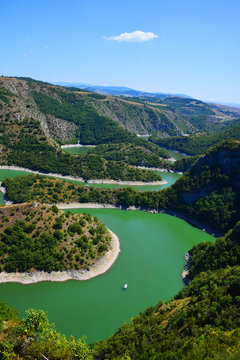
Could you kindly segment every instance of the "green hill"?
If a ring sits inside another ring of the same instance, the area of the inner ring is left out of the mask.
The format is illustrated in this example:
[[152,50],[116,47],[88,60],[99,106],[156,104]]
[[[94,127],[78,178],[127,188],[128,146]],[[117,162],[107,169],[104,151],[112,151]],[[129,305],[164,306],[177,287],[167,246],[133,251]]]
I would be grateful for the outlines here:
[[[77,127],[74,121],[67,121],[54,118],[52,115],[46,116],[39,110],[33,99],[33,86],[38,87],[48,88],[48,85],[14,79],[1,78],[0,83],[1,87],[0,110],[0,165],[14,165],[44,172],[52,172],[64,175],[71,175],[81,177],[85,179],[106,179],[138,181],[148,181],[161,180],[161,177],[153,173],[137,169],[123,162],[109,161],[97,155],[84,155],[74,156],[66,153],[61,150],[57,140],[72,140],[76,141],[76,136]],[[103,126],[101,120],[97,126],[93,126],[95,136],[97,133],[101,135],[104,142],[108,136],[108,141],[125,141],[144,145],[144,140],[139,139],[120,127],[114,122],[107,119],[107,123]],[[85,119],[89,116],[90,112],[84,109],[89,109],[85,106],[76,105],[80,115]],[[55,99],[51,99],[60,115],[61,111],[67,111],[65,105]],[[49,85],[50,88],[56,91],[65,94],[64,89],[56,90],[55,87]],[[53,135],[49,129],[49,123],[56,130]],[[77,111],[74,106],[71,114],[74,119]],[[88,131],[87,130],[84,133],[87,138]],[[49,96],[41,94],[44,98]],[[69,96],[73,96],[69,90]],[[98,116],[94,121],[98,121]]]
[[[8,102],[19,119],[32,117],[40,122],[46,134],[63,143],[73,142],[80,139],[82,144],[130,141],[132,134],[156,134],[160,136],[170,136],[193,133],[205,130],[213,130],[223,127],[239,118],[239,112],[229,112],[228,108],[210,105],[198,100],[178,97],[166,97],[162,99],[147,97],[130,98],[108,95],[102,95],[92,92],[76,88],[67,88],[54,85],[28,78],[14,78],[0,77],[0,84],[1,93],[0,106]],[[11,96],[14,97],[14,105],[12,101]]]
[[235,139],[240,141],[240,125],[236,125],[228,129],[225,129],[220,131],[216,131],[209,134],[200,134],[186,137],[186,136],[179,137],[159,138],[152,136],[149,140],[154,143],[158,145],[169,149],[173,149],[187,154],[194,155],[200,155],[207,151],[210,147],[224,140]]
[[127,144],[129,143],[121,144],[109,144],[99,145],[92,150],[87,153],[91,154],[95,154],[104,158],[107,160],[122,161],[130,165],[138,166],[142,166],[156,168],[170,168],[170,164],[165,161],[171,157],[166,150],[158,147],[156,145],[146,142],[146,144]]
[[171,187],[161,194],[159,207],[163,206],[164,208],[176,211],[186,215],[190,218],[201,222],[221,232],[225,232],[232,227],[240,217],[240,209],[239,205],[240,193],[240,141],[229,140],[221,143],[211,149],[203,156],[198,161],[190,170]]
[[[0,106],[8,101],[10,105],[8,111],[13,110],[17,112],[20,119],[33,117],[39,121],[46,134],[50,135],[54,139],[63,143],[76,142],[79,140],[83,144],[97,144],[109,142],[117,142],[128,141],[134,137],[130,134],[150,134],[155,131],[161,135],[179,135],[183,132],[187,131],[192,132],[192,125],[185,119],[164,107],[158,108],[137,101],[133,102],[121,97],[99,95],[95,93],[79,89],[66,88],[49,84],[31,79],[23,79],[0,77],[0,87],[2,94],[0,100]],[[8,100],[11,95],[14,99],[14,105],[12,99]]]
[[191,249],[189,253],[191,257],[190,260],[189,279],[192,280],[196,276],[202,272],[211,271],[223,268],[230,266],[240,265],[240,222],[238,222],[233,229],[229,230],[229,232],[223,237],[218,239],[215,243],[211,244],[207,242],[203,242]]
[[13,272],[26,272],[43,271],[48,272],[55,271],[89,269],[89,267],[107,251],[110,243],[111,237],[105,226],[97,219],[85,214],[81,215],[75,215],[61,211],[55,206],[35,204],[26,204],[5,206],[0,208],[0,271]]

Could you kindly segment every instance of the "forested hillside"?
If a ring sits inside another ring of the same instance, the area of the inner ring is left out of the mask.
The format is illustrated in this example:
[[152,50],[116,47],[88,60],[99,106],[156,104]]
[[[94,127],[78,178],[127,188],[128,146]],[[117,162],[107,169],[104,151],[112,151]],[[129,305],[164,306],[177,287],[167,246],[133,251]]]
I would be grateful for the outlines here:
[[[9,199],[18,202],[33,200],[50,203],[65,202],[88,202],[107,203],[121,206],[124,208],[131,206],[159,211],[163,210],[167,211],[176,212],[191,219],[210,227],[215,231],[223,233],[235,225],[240,216],[240,142],[236,141],[226,141],[210,149],[205,155],[200,158],[192,168],[188,171],[171,187],[161,191],[155,192],[143,192],[135,191],[130,188],[120,189],[115,190],[111,189],[97,189],[74,184],[69,184],[60,180],[48,180],[44,177],[31,175],[27,177],[22,177],[4,180],[3,184],[6,188]],[[61,185],[57,185],[58,181]],[[61,191],[57,190],[61,187]]]
[[187,131],[191,133],[194,129],[190,123],[179,115],[168,109],[162,108],[157,108],[137,101],[133,102],[119,97],[109,96],[105,96],[79,89],[73,88],[66,88],[49,84],[31,79],[22,79],[0,77],[0,86],[2,93],[6,92],[4,100],[9,102],[9,93],[18,98],[15,101],[15,109],[21,117],[33,117],[40,121],[46,132],[55,139],[63,143],[74,142],[80,140],[82,144],[128,141],[132,138],[131,134],[150,134],[155,131],[160,135],[179,135]]
[[132,144],[128,143],[122,144],[110,144],[100,145],[94,148],[87,153],[91,154],[95,154],[102,157],[107,160],[122,161],[130,165],[139,166],[143,166],[153,168],[161,168],[170,169],[171,167],[169,163],[165,161],[171,157],[165,149],[159,148],[150,143],[145,142],[144,146],[140,144]]
[[212,148],[203,156],[196,163],[190,170],[171,187],[165,191],[165,195],[160,199],[159,208],[162,206],[187,215],[192,219],[196,219],[211,226],[212,228],[217,229],[221,232],[225,232],[234,225],[239,218],[240,214],[240,142],[228,140]]
[[128,141],[132,138],[129,133],[123,130],[128,130],[133,134],[156,134],[160,136],[167,136],[180,135],[186,133],[190,134],[204,130],[211,130],[223,127],[231,121],[235,121],[239,116],[238,112],[229,112],[223,107],[219,108],[194,99],[189,99],[178,97],[168,97],[158,99],[150,97],[129,98],[107,95],[103,95],[76,88],[66,88],[45,83],[28,78],[10,78],[0,77],[1,96],[0,102],[12,105],[9,99],[10,95],[15,96],[15,113],[18,118],[34,118],[39,120],[46,133],[58,141],[65,143],[80,140],[83,144]]
[[158,138],[155,136],[150,137],[150,141],[158,145],[169,149],[173,149],[187,154],[194,155],[200,155],[207,151],[210,147],[224,140],[233,139],[240,140],[240,125],[237,125],[220,131],[216,131],[206,134],[199,134],[191,136],[185,137],[187,136],[176,137],[162,138]]
[[191,280],[202,272],[206,272],[210,270],[215,270],[223,268],[230,266],[240,265],[240,222],[237,222],[234,228],[230,230],[224,237],[220,238],[214,243],[203,242],[196,246],[190,250],[190,256],[189,279]]
[[[1,92],[0,107],[0,117],[1,121],[0,128],[0,165],[14,165],[44,172],[52,172],[64,175],[71,175],[83,178],[84,180],[91,179],[107,179],[131,181],[148,181],[161,180],[161,177],[156,174],[134,168],[123,162],[107,160],[96,154],[73,156],[62,151],[59,146],[51,135],[48,124],[51,119],[53,128],[66,140],[73,139],[73,131],[77,131],[76,123],[58,120],[44,116],[38,109],[32,97],[32,86],[40,86],[39,83],[3,78],[2,83],[8,90],[2,88]],[[145,141],[136,137],[120,127],[114,122],[109,120],[111,124],[106,126],[106,133],[99,129],[103,127],[100,121],[98,130],[94,125],[94,131],[96,131],[104,136],[108,133],[112,141],[129,141],[144,145]],[[63,107],[67,111],[58,100],[55,110],[60,112]],[[84,109],[80,106],[79,114],[86,116]],[[57,100],[52,99],[54,105]],[[75,116],[74,110],[72,116]],[[85,134],[87,137],[87,130]]]
[[110,234],[104,225],[97,219],[85,214],[81,215],[75,215],[61,211],[55,206],[35,204],[26,204],[5,206],[0,209],[0,271],[12,272],[47,271],[47,272],[72,269],[87,269],[108,250],[111,238]]

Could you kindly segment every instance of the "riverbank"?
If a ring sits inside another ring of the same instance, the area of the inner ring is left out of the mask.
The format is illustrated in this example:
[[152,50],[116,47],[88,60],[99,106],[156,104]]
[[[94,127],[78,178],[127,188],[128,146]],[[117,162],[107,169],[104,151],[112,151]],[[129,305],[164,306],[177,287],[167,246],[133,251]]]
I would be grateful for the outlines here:
[[115,233],[108,229],[110,233],[111,237],[111,241],[109,250],[107,252],[101,259],[97,260],[95,264],[91,266],[90,270],[72,270],[47,272],[42,271],[27,273],[12,273],[0,272],[0,283],[7,283],[11,282],[25,284],[30,284],[44,281],[57,282],[61,282],[71,280],[85,281],[103,274],[109,270],[112,266],[116,260],[120,252],[120,243],[119,239]]
[[138,181],[123,181],[119,180],[101,179],[92,179],[94,180],[89,180],[85,183],[90,184],[114,184],[119,185],[140,186],[144,186],[144,185],[149,186],[160,185],[164,185],[168,183],[164,180],[148,182]]
[[162,147],[168,151],[175,152],[186,157],[192,156],[192,155],[184,153],[178,150],[174,149],[172,149],[162,146]]
[[85,181],[83,178],[79,177],[64,175],[52,173],[46,173],[29,169],[21,167],[14,166],[0,165],[0,170],[8,170],[23,171],[27,172],[44,176],[48,176],[62,179],[83,182],[86,184],[110,184],[136,186],[142,186],[147,185],[145,186],[164,185],[168,183],[164,180],[164,179],[160,181],[147,182],[139,181],[123,181],[119,180],[103,179],[94,179]]
[[148,170],[157,171],[164,172],[175,173],[181,175],[183,175],[183,172],[177,172],[169,169],[161,168],[153,168],[142,166],[136,166],[136,168],[144,170]]
[[121,206],[117,206],[109,204],[90,203],[80,203],[74,202],[76,203],[57,203],[56,205],[59,209],[63,210],[70,209],[78,209],[82,208],[97,209],[117,209],[121,210],[122,208]]
[[45,176],[55,177],[67,180],[73,180],[77,181],[84,182],[84,179],[80,177],[76,177],[72,176],[58,174],[52,173],[48,173],[42,172],[35,170],[33,170],[26,168],[15,166],[0,165],[0,170],[9,170],[22,171]]
[[73,209],[79,209],[83,208],[90,209],[114,209],[130,211],[136,211],[136,210],[149,212],[150,213],[157,213],[157,210],[149,209],[143,209],[139,207],[131,206],[127,207],[118,206],[110,204],[89,203],[88,203],[59,203],[55,204],[58,208],[62,210]]
[[0,184],[0,193],[1,191],[3,195],[6,195],[6,189],[2,186],[1,185],[1,181]]
[[75,147],[96,147],[96,145],[89,145],[75,144],[69,144],[67,145],[63,145],[62,144],[61,149]]
[[189,283],[189,276],[190,260],[190,256],[191,258],[190,252],[187,252],[184,256],[185,261],[184,270],[183,269],[181,276],[182,274],[182,279],[185,285],[188,285]]

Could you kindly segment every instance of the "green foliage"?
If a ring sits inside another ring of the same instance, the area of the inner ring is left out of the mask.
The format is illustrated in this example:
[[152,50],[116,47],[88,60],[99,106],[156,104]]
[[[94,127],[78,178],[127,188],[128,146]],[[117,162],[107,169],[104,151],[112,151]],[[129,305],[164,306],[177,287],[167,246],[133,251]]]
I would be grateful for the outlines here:
[[157,138],[153,135],[149,140],[158,145],[166,148],[171,149],[177,150],[184,153],[192,155],[200,155],[207,151],[210,147],[224,140],[233,139],[240,140],[240,124],[229,129],[224,129],[212,132],[209,134],[202,134],[190,136],[186,137],[187,136],[183,136],[164,138]]
[[[161,100],[162,103],[167,105],[169,110],[173,111],[185,119],[187,119],[190,124],[195,128],[195,131],[213,131],[225,126],[224,125],[223,122],[220,122],[219,119],[215,113],[215,107],[196,99],[192,99],[179,97],[168,97]],[[222,117],[228,119],[227,115],[222,108]],[[236,115],[231,114],[235,117]]]
[[40,85],[48,85],[53,86],[53,85],[47,82],[42,81],[34,79],[33,79],[30,77],[16,77],[17,79],[27,81],[29,83],[34,83]]
[[[138,170],[121,161],[109,161],[101,157],[97,154],[76,156],[64,153],[59,147],[53,145],[52,141],[46,137],[39,121],[36,119],[26,117],[21,111],[22,108],[15,112],[11,110],[6,111],[6,106],[1,116],[0,137],[0,145],[2,150],[0,154],[0,165],[13,165],[23,167],[34,170],[39,170],[46,173],[50,172],[81,177],[85,179],[105,179],[137,181],[146,181],[161,180],[158,175]],[[78,95],[70,91],[52,86],[47,86],[34,81],[28,83],[30,89],[44,89],[48,95],[35,91],[38,97],[43,98],[43,106],[47,106],[49,99],[52,109],[56,107],[56,111],[62,111],[65,116],[69,115],[70,121],[75,123],[78,127],[78,133],[80,130],[80,122],[85,129],[82,135],[96,138],[97,143],[102,141],[142,143],[142,140],[131,134],[127,131],[118,126],[115,122],[107,118],[100,117],[92,105],[92,100],[85,97],[80,99]],[[10,95],[15,97],[16,107],[18,107],[18,97],[13,94],[8,93],[7,89],[1,88],[0,95],[5,96],[9,99]],[[30,107],[29,102],[31,97],[29,93],[30,98],[26,101],[26,107]],[[108,136],[108,140],[104,139]]]
[[70,233],[74,233],[72,234],[79,233],[77,234],[81,235],[83,231],[82,232],[82,228],[80,224],[76,222],[74,223],[70,225],[69,224],[68,231]]
[[8,304],[4,301],[0,301],[0,331],[2,331],[4,322],[11,320],[15,320],[18,313],[18,311],[17,310],[7,305]]
[[[71,212],[67,218],[61,210],[57,212],[52,211],[52,207],[48,206],[43,212],[43,206],[39,205],[32,207],[32,205],[21,205],[19,211],[13,215],[7,216],[12,208],[5,207],[1,216],[0,235],[0,271],[13,272],[45,271],[47,272],[71,269],[82,269],[92,264],[95,257],[99,258],[108,250],[110,239],[109,233],[104,225],[100,223],[97,217],[93,222],[93,218],[89,215],[78,215],[74,216]],[[86,260],[79,265],[79,260],[73,261],[73,252],[79,258],[84,253]],[[95,238],[100,235],[101,245]]]
[[86,180],[89,179],[107,179],[133,181],[148,181],[161,180],[160,176],[154,173],[144,170],[136,169],[123,162],[106,160],[95,154],[85,154],[77,156],[68,154],[49,145],[41,142],[36,138],[26,134],[21,140],[10,145],[9,144],[10,153],[7,160],[9,165],[16,165],[34,170],[39,170],[43,172],[48,172],[66,175],[70,175],[82,177]]
[[72,93],[66,90],[64,91],[59,89],[54,92],[59,96],[59,100],[48,95],[35,91],[33,91],[32,95],[40,110],[41,111],[46,114],[50,114],[62,119],[73,122],[79,127],[80,139],[81,144],[96,144],[112,142],[118,143],[119,142],[129,142],[136,137],[132,135],[127,131],[123,129],[115,122],[109,118],[99,115],[92,105],[87,103],[82,99],[78,97],[76,93]]
[[[135,191],[131,188],[116,189],[118,190],[96,188],[88,186],[88,187],[76,184],[72,184],[61,180],[54,180],[43,176],[35,175],[30,175],[21,177],[5,179],[3,183],[7,190],[7,194],[8,198],[17,203],[24,201],[27,199],[41,202],[50,203],[56,202],[55,189],[56,188],[55,184],[61,183],[63,187],[58,200],[60,202],[79,202],[84,203],[89,202],[115,204],[124,208],[133,205],[145,209],[149,208],[154,209],[158,208],[159,196],[158,192],[141,192]],[[58,222],[52,227],[60,229]],[[39,188],[44,188],[44,191],[38,191]]]
[[28,236],[26,232],[25,225],[22,221],[18,221],[12,226],[7,227],[0,237],[1,239],[1,245],[0,249],[1,253],[0,262],[6,272],[24,272],[28,271],[33,267],[37,269],[37,270],[52,271],[56,269],[56,265],[57,259],[55,255],[57,244],[57,242],[55,238],[49,234],[43,233],[38,237],[34,238]]
[[56,205],[53,205],[51,209],[54,213],[58,213],[59,210]]
[[203,242],[191,249],[190,253],[191,257],[190,263],[189,276],[190,280],[202,272],[212,271],[230,266],[240,265],[240,222],[238,222],[235,227],[228,232],[224,237],[220,238],[214,243]]
[[[57,332],[53,324],[49,323],[46,313],[43,311],[37,311],[33,309],[29,309],[27,312],[27,317],[23,320],[18,320],[13,326],[9,325],[7,329],[8,333],[8,337],[1,342],[0,349],[0,355],[1,359],[8,359],[15,360],[19,359],[38,360],[46,359],[59,360],[71,360],[75,359],[88,360],[92,360],[92,351],[86,343],[85,337],[77,340],[73,337],[67,338],[63,335]],[[11,342],[7,341],[10,337]]]
[[95,93],[89,93],[88,96],[92,98],[98,99],[102,99],[101,100],[106,98],[106,96],[101,94]]
[[99,145],[94,149],[89,151],[88,154],[95,154],[107,160],[122,161],[130,165],[138,166],[142,166],[156,168],[170,168],[170,164],[163,160],[162,158],[166,159],[171,157],[166,150],[155,146],[154,145],[144,141],[139,141],[139,146],[137,143],[133,144],[109,144]]
[[0,88],[0,100],[4,103],[11,107],[11,106],[9,98],[10,96],[14,96],[14,94],[13,94],[7,90],[6,89]]
[[239,184],[240,178],[239,161],[240,143],[236,141],[226,141],[208,151],[205,156],[200,158],[196,164],[180,179],[160,197],[159,206],[183,213],[194,219],[197,219],[222,233],[233,227],[240,216],[240,210],[239,201],[240,197]]
[[195,165],[197,161],[199,158],[198,154],[197,156],[191,156],[185,157],[181,159],[175,161],[171,166],[172,170],[176,171],[185,172]]

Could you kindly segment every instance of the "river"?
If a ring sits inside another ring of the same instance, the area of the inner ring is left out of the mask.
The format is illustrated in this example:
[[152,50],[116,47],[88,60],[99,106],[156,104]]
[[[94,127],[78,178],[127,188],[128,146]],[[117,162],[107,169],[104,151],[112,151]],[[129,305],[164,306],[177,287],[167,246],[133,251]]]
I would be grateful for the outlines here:
[[[136,315],[147,306],[154,305],[160,299],[169,300],[183,285],[180,275],[184,265],[184,254],[194,245],[202,241],[214,241],[213,237],[193,227],[181,219],[165,214],[152,214],[141,211],[127,211],[111,209],[75,209],[74,212],[87,212],[97,217],[119,236],[121,247],[121,252],[115,264],[106,274],[84,282],[72,281],[61,283],[44,282],[30,285],[12,284],[0,284],[0,298],[19,309],[21,314],[30,307],[48,311],[50,321],[55,323],[58,330],[66,334],[78,337],[86,335],[89,343],[107,337],[117,330],[123,323],[129,321],[131,317]],[[0,181],[6,177],[13,177],[27,174],[26,172],[9,170],[0,170]],[[176,181],[177,174],[167,173],[168,179],[168,186]],[[122,291],[123,283],[128,283],[128,291]]]
[[[166,180],[167,184],[161,185],[143,185],[139,186],[131,185],[132,186],[128,185],[106,184],[91,184],[91,186],[98,188],[119,188],[130,187],[136,190],[143,191],[157,191],[167,187],[171,185],[176,182],[176,180],[180,178],[181,174],[158,171],[153,171],[155,172],[162,176],[164,180]],[[5,178],[9,177],[11,178],[24,175],[25,176],[31,174],[25,171],[15,170],[9,170],[11,169],[4,170],[0,169],[0,182],[4,180]],[[70,182],[78,184],[86,185],[86,183],[80,182],[81,181],[69,180],[63,180]],[[0,191],[0,204],[4,204],[3,199],[2,193]]]
[[93,149],[92,147],[84,146],[72,146],[70,147],[61,149],[64,151],[70,154],[75,154],[79,155],[87,153],[88,151]]
[[[58,330],[68,335],[81,336],[86,335],[89,343],[107,337],[116,331],[121,325],[146,307],[157,303],[159,299],[167,300],[182,288],[181,272],[183,269],[185,252],[200,241],[214,240],[213,237],[193,227],[181,219],[165,214],[152,214],[140,211],[127,211],[111,209],[87,209],[85,211],[97,217],[119,236],[121,247],[121,252],[116,262],[108,272],[101,276],[84,282],[72,281],[61,283],[54,283],[44,282],[30,285],[10,284],[0,284],[0,298],[19,309],[22,315],[28,307],[45,310],[48,312],[50,321],[55,323]],[[122,287],[124,283],[128,283],[128,289],[123,292]],[[84,209],[76,209],[72,212],[84,212]]]

